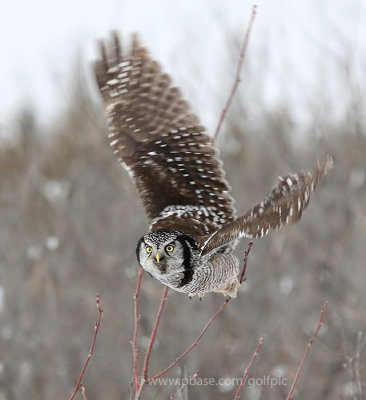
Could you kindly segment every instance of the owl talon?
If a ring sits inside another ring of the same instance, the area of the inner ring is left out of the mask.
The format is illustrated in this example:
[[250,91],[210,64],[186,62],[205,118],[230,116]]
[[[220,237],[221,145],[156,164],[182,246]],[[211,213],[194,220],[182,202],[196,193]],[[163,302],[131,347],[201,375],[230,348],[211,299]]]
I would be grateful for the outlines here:
[[189,293],[188,296],[189,300],[192,300],[193,297],[197,295],[200,301],[202,301],[203,296],[204,298],[204,293]]
[[240,284],[238,280],[236,278],[236,280],[228,284],[223,287],[216,290],[214,291],[217,292],[221,292],[225,297],[226,298],[236,298],[237,296],[237,291],[240,286]]

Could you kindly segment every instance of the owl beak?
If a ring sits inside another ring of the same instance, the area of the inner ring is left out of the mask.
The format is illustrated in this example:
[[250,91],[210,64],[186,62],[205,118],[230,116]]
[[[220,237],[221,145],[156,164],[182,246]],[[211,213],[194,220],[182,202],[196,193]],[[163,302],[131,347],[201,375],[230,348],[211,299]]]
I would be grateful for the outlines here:
[[161,256],[160,256],[159,252],[157,252],[155,257],[158,263],[160,262],[160,260]]

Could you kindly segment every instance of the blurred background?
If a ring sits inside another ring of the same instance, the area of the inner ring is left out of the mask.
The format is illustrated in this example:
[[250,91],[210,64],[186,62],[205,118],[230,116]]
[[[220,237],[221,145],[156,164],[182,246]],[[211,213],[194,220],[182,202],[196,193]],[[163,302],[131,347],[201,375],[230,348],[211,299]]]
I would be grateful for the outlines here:
[[[41,0],[29,2],[17,0],[3,5],[0,20],[0,204],[0,399],[68,399],[88,351],[96,316],[95,295],[100,292],[104,316],[93,357],[83,381],[89,398],[127,399],[132,370],[130,341],[133,328],[133,298],[138,270],[134,246],[148,227],[134,187],[113,156],[106,139],[107,130],[90,63],[96,56],[96,39],[106,36],[111,29],[118,28],[126,42],[130,32],[138,31],[144,43],[174,78],[209,131],[213,133],[233,81],[239,50],[253,3],[246,1],[154,1],[96,0],[52,3]],[[273,387],[260,383],[244,388],[243,399],[285,399],[308,340],[316,326],[323,301],[329,300],[326,321],[312,349],[296,389],[301,399],[366,399],[366,205],[365,36],[366,4],[360,0],[258,1],[259,7],[237,96],[224,124],[218,143],[239,214],[267,195],[278,175],[310,168],[328,152],[333,155],[336,165],[314,196],[300,223],[255,242],[248,261],[247,279],[238,296],[205,335],[198,347],[168,375],[172,377],[190,376],[199,368],[201,377],[230,378],[241,376],[263,332],[267,337],[249,377],[283,377],[287,383]],[[151,374],[159,372],[187,347],[223,301],[222,295],[212,294],[199,303],[171,290],[151,359]],[[157,281],[144,276],[140,298],[141,321],[138,346],[144,354],[163,288]],[[237,388],[232,384],[189,387],[184,395],[186,399],[232,399]],[[145,398],[166,398],[177,389],[169,385],[146,388]],[[244,240],[237,253],[241,258],[248,245]]]

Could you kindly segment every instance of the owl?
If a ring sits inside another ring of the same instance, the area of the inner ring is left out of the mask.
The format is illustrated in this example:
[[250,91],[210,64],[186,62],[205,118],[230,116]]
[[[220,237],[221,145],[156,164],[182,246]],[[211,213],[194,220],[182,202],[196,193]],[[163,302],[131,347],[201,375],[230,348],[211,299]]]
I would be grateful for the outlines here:
[[117,34],[113,33],[108,44],[100,43],[101,58],[95,63],[96,80],[102,97],[109,130],[109,143],[118,160],[128,172],[138,191],[150,224],[149,232],[138,241],[136,252],[139,265],[153,277],[176,291],[201,296],[210,292],[222,292],[225,296],[236,297],[238,286],[239,261],[232,253],[240,238],[257,238],[265,236],[270,230],[276,230],[299,219],[318,183],[332,166],[332,160],[329,155],[324,163],[318,163],[314,170],[283,176],[265,199],[257,203],[243,216],[237,217],[230,191],[219,157],[212,140],[184,99],[180,90],[172,85],[170,76],[163,72],[160,66],[139,43],[136,34],[132,38],[132,45],[128,51],[123,51]]

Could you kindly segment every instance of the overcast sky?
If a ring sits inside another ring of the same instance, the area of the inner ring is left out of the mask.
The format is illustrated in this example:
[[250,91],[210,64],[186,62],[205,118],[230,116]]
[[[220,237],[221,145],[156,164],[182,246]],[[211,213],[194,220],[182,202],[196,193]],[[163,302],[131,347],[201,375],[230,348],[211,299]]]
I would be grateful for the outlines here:
[[[253,1],[241,0],[63,0],[58,2],[47,0],[11,0],[2,7],[0,15],[0,125],[6,126],[19,108],[29,101],[43,123],[47,123],[65,104],[71,73],[75,71],[75,61],[78,54],[85,63],[95,57],[95,39],[106,36],[111,29],[117,28],[121,33],[139,31],[143,41],[153,54],[174,77],[175,82],[183,86],[185,93],[211,131],[216,122],[220,106],[227,94],[232,77],[222,73],[232,64],[233,44],[242,39],[250,14]],[[340,116],[352,92],[365,90],[366,43],[366,0],[263,0],[257,2],[259,9],[248,52],[248,74],[240,88],[251,87],[246,78],[260,82],[260,93],[257,100],[269,107],[291,104],[298,119],[305,122],[318,106],[319,98],[330,103],[328,112]],[[342,68],[350,74],[353,87],[339,76]]]

